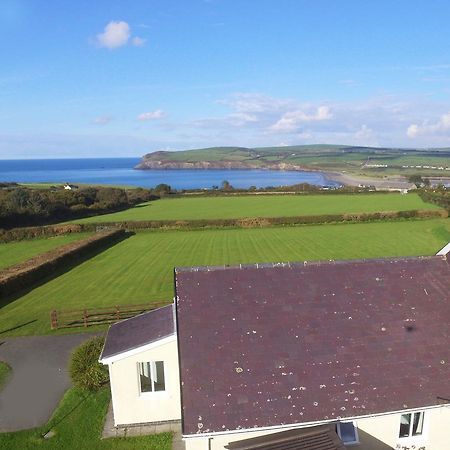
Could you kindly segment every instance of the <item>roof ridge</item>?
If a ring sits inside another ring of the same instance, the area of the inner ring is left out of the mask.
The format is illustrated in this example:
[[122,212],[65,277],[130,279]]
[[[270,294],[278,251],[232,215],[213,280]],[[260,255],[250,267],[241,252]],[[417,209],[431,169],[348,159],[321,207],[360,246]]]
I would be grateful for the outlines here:
[[446,260],[446,255],[428,255],[424,256],[409,256],[401,257],[379,258],[346,259],[330,260],[310,260],[298,261],[276,262],[255,263],[226,265],[200,266],[186,266],[174,267],[175,274],[187,272],[195,272],[242,269],[251,269],[249,268],[259,269],[282,268],[287,267],[292,268],[310,266],[335,265],[360,263],[383,262],[397,262],[414,261],[435,260],[439,259]]

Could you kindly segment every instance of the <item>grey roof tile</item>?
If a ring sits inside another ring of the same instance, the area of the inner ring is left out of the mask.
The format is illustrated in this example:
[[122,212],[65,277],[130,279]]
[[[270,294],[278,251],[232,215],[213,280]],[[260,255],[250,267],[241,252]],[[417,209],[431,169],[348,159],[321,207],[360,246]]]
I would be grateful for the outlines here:
[[445,256],[401,259],[241,266],[236,267],[177,269],[176,276],[177,312],[182,385],[183,425],[185,435],[328,420],[437,405],[440,397],[450,398],[450,265]]
[[175,329],[173,309],[173,305],[168,305],[139,315],[114,324],[109,328],[104,347],[102,352],[101,359],[111,357],[142,346],[148,344],[175,333]]

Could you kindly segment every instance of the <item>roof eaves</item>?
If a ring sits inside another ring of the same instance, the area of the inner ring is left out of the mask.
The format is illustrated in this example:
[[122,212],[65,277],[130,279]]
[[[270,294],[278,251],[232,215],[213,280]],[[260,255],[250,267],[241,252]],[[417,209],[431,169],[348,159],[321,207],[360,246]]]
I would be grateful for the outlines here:
[[449,407],[449,403],[439,403],[429,406],[425,406],[414,408],[398,410],[393,410],[370,414],[329,419],[320,420],[311,422],[297,422],[281,424],[277,425],[248,428],[228,429],[223,431],[199,432],[188,434],[182,433],[182,437],[187,439],[201,437],[210,437],[240,433],[259,432],[265,431],[282,430],[296,428],[304,428],[334,424],[342,421],[347,422],[363,419],[376,417],[380,417],[393,414],[397,415],[400,414],[431,410],[436,408]]
[[437,254],[437,256],[443,256],[445,257],[449,255],[450,253],[450,242],[440,250]]
[[131,347],[116,353],[111,354],[103,357],[103,349],[101,356],[100,354],[99,362],[106,364],[122,359],[158,346],[163,344],[169,341],[169,338],[174,338],[176,333],[172,331],[172,333],[162,336],[157,339],[152,340],[137,346]]

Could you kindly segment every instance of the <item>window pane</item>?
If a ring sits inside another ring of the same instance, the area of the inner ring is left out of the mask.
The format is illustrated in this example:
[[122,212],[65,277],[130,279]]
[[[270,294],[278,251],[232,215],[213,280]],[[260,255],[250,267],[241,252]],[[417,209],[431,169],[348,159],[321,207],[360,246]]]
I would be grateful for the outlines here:
[[139,363],[140,386],[141,392],[152,392],[152,381],[151,376],[150,363],[146,362],[147,363]]
[[414,413],[413,425],[412,430],[412,435],[414,436],[421,435],[423,430],[423,427],[424,413],[420,412],[416,412],[418,413]]
[[400,426],[399,437],[408,437],[409,435],[410,426],[411,420],[411,414],[403,414],[402,416],[401,414]]
[[164,366],[164,362],[162,361],[158,361],[154,362],[154,390],[157,391],[164,391],[165,389],[165,385]]
[[345,443],[352,443],[356,441],[356,434],[353,422],[341,422],[339,425],[340,430],[340,434],[341,440]]

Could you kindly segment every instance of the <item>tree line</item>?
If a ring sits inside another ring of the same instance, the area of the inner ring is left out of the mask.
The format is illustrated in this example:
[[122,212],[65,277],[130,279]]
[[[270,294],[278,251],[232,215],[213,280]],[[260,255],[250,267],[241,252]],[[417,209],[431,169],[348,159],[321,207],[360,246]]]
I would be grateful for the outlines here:
[[165,185],[160,185],[153,189],[126,189],[107,187],[83,187],[71,190],[57,189],[33,189],[17,185],[11,184],[0,188],[0,228],[9,228],[36,225],[40,225],[111,212],[127,208],[143,202],[157,199],[166,193]]

